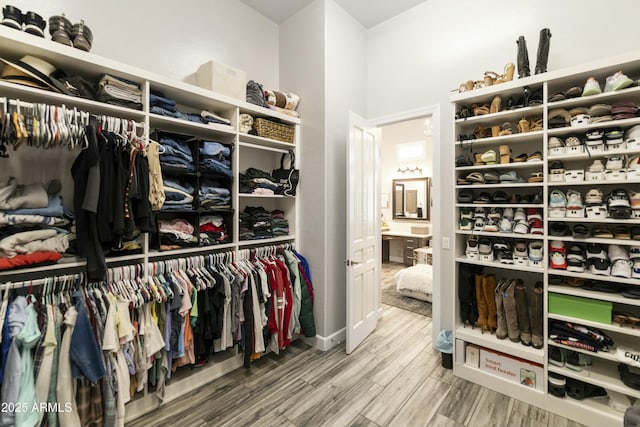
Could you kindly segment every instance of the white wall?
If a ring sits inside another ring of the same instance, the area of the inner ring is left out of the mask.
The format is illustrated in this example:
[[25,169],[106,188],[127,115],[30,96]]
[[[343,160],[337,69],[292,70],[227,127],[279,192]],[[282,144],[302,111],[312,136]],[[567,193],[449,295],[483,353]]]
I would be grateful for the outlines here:
[[346,268],[343,262],[346,258],[346,189],[347,175],[346,152],[348,133],[348,110],[364,117],[366,112],[365,78],[367,73],[366,64],[366,29],[333,0],[326,0],[327,7],[325,24],[326,44],[325,56],[326,60],[325,103],[326,120],[325,125],[325,173],[327,188],[325,209],[326,213],[326,265],[328,290],[327,295],[327,327],[330,332],[337,331],[345,327],[346,321]]
[[112,59],[174,78],[194,83],[193,74],[201,64],[213,59],[246,71],[248,78],[256,80],[271,88],[277,89],[279,81],[278,26],[242,2],[235,0],[183,0],[179,2],[164,0],[111,0],[104,2],[95,2],[83,0],[62,0],[53,2],[48,0],[14,0],[9,3],[25,11],[34,11],[47,20],[46,38],[50,39],[48,21],[49,16],[65,14],[72,23],[78,23],[82,18],[95,36],[91,52]]
[[[452,90],[468,79],[480,80],[486,70],[501,72],[507,62],[516,62],[516,39],[524,34],[528,46],[531,70],[534,71],[540,29],[547,27],[552,33],[549,58],[549,71],[637,49],[636,24],[640,3],[633,0],[620,0],[612,3],[612,9],[623,13],[606,14],[607,6],[601,3],[572,0],[557,1],[545,0],[496,0],[488,6],[473,0],[458,0],[454,7],[449,0],[429,0],[400,15],[368,30],[367,57],[368,62],[367,95],[367,116],[373,118],[434,104],[441,105],[441,144],[439,161],[434,163],[435,185],[439,179],[443,184],[439,206],[441,221],[434,230],[437,245],[440,237],[454,235],[454,195],[448,186],[454,179],[453,160],[452,110],[448,100]],[[450,250],[441,250],[439,256],[433,258],[441,277],[440,283],[449,283],[454,273],[454,257]],[[451,327],[449,308],[453,302],[453,286],[443,286],[440,303],[444,303],[442,328]]]

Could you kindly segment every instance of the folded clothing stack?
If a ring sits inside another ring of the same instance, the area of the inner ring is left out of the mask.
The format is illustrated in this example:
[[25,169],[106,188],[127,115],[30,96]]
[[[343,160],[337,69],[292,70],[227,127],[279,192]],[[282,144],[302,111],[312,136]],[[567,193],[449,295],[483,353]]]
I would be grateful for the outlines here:
[[10,177],[6,183],[0,183],[0,270],[9,269],[29,265],[49,263],[57,261],[68,248],[74,235],[64,228],[70,228],[74,215],[63,207],[60,182],[56,180],[51,181],[46,187],[41,183],[34,183],[26,185],[19,185],[16,178]]
[[160,150],[160,161],[163,173],[178,174],[186,172],[195,172],[195,166],[190,146],[188,142],[180,139],[176,136],[167,135],[163,135],[159,138]]
[[288,235],[289,231],[288,222],[284,217],[284,212],[279,210],[268,211],[263,207],[253,207],[247,206],[240,215],[240,232],[239,239],[244,240],[265,239],[279,236]]
[[200,171],[205,173],[206,175],[221,176],[228,178],[232,178],[231,162],[230,158],[231,154],[231,149],[227,146],[215,141],[204,141],[199,149],[200,153],[199,163]]
[[239,192],[245,194],[266,195],[283,194],[285,187],[284,185],[279,183],[271,174],[256,168],[248,168],[244,174],[240,173],[240,187]]
[[550,321],[549,334],[550,339],[557,343],[594,352],[601,351],[608,351],[614,343],[612,339],[602,331],[598,329],[564,321]]
[[192,247],[198,245],[198,240],[194,233],[195,229],[191,223],[184,219],[178,218],[170,220],[158,220],[160,240],[160,249],[165,250],[178,249],[184,247]]
[[165,177],[163,180],[163,188],[165,196],[165,201],[161,209],[164,211],[189,210],[193,210],[193,205],[195,189],[191,184],[184,180],[179,180],[175,178]]
[[231,127],[231,121],[213,112],[207,110],[203,110],[199,113],[189,113],[178,110],[176,100],[168,97],[162,92],[156,90],[152,90],[149,97],[149,105],[151,113],[197,123],[225,125]]
[[96,94],[96,99],[103,102],[139,110],[142,110],[142,93],[139,84],[125,79],[106,74],[102,74],[98,83],[98,90]]
[[200,246],[210,246],[218,244],[227,243],[231,242],[231,237],[227,232],[227,227],[223,217],[216,215],[207,215],[200,218],[199,232],[200,242]]
[[265,90],[265,98],[269,109],[295,117],[299,117],[299,114],[296,110],[300,100],[299,95],[290,92],[286,93],[278,91],[269,90]]
[[272,211],[271,210],[272,224],[272,231],[274,237],[281,236],[285,236],[289,234],[289,225],[288,221],[285,217],[283,211],[277,209]]
[[214,180],[203,179],[200,184],[199,194],[200,206],[202,209],[209,210],[227,210],[231,209],[231,193],[228,183],[221,183],[220,181]]

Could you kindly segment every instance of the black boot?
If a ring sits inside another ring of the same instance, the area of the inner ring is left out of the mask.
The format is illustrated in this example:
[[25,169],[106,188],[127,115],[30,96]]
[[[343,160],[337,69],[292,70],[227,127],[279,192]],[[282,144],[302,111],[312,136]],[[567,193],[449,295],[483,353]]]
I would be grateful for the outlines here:
[[526,43],[524,36],[520,36],[516,42],[518,47],[517,54],[517,59],[518,77],[521,78],[530,76],[530,72],[529,59]]
[[536,65],[535,70],[535,74],[543,73],[547,71],[547,66],[551,34],[550,30],[547,28],[545,28],[540,31],[540,36],[538,48]]

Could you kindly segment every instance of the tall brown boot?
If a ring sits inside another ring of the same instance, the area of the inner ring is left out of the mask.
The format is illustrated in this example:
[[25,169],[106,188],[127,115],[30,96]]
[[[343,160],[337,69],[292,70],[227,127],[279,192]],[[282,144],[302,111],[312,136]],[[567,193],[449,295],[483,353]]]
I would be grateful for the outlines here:
[[542,282],[538,281],[535,285],[532,293],[530,314],[531,320],[531,333],[532,335],[531,340],[533,348],[539,349],[543,347],[543,293]]
[[512,280],[504,289],[503,296],[503,301],[509,339],[514,342],[519,342],[520,338],[520,332],[516,304],[515,294],[516,280]]
[[485,274],[483,281],[483,289],[484,295],[488,310],[487,315],[487,326],[488,330],[492,333],[496,330],[497,326],[497,309],[495,301],[496,279],[495,274]]
[[531,345],[531,329],[529,313],[529,305],[527,295],[527,290],[522,280],[520,279],[516,279],[515,294],[517,313],[518,321],[520,329],[520,339],[523,345],[527,346]]
[[506,317],[504,308],[503,297],[503,290],[509,283],[509,279],[501,279],[496,286],[495,294],[495,298],[497,318],[497,322],[496,337],[501,340],[506,338],[508,334],[507,328]]
[[483,290],[483,281],[484,275],[480,274],[475,274],[476,301],[478,310],[478,314],[477,327],[478,325],[481,329],[482,334],[487,327],[487,314],[488,309]]

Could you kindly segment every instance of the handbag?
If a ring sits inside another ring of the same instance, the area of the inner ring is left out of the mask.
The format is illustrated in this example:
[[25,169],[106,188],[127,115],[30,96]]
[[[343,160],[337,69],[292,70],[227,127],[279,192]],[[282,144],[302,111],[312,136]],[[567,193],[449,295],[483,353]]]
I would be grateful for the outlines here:
[[[284,195],[292,197],[296,195],[296,188],[299,181],[299,169],[295,169],[295,155],[292,150],[288,150],[288,153],[282,153],[280,168],[272,170],[272,176],[276,181],[278,183],[284,186]],[[289,157],[289,167],[285,168],[284,164],[287,156]]]

